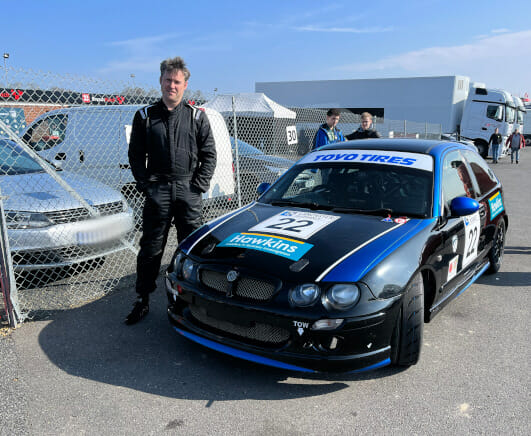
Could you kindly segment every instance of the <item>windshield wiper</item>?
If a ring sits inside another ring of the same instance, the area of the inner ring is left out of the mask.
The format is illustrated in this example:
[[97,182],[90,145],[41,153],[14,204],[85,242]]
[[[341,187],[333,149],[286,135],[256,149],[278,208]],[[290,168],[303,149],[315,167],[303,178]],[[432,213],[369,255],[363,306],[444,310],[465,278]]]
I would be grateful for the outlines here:
[[314,202],[298,202],[286,200],[275,200],[277,201],[273,201],[269,204],[276,206],[293,206],[295,207],[306,208],[314,210],[318,209],[329,210],[333,207],[325,205],[324,205]]
[[380,216],[384,216],[393,215],[394,213],[392,209],[386,208],[374,209],[368,210],[364,209],[346,208],[335,207],[331,209],[333,212],[346,213],[355,213],[373,215]]

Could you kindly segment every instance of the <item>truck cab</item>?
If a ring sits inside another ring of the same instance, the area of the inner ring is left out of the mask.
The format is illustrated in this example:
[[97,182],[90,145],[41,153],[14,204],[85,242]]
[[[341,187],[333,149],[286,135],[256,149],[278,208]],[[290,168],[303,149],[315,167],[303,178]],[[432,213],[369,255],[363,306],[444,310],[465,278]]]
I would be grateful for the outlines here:
[[473,141],[480,155],[485,158],[491,155],[489,145],[488,147],[489,140],[495,129],[497,127],[503,139],[504,146],[500,155],[505,155],[505,142],[508,136],[512,133],[516,119],[516,106],[512,96],[508,92],[501,90],[489,89],[482,87],[474,87],[470,92],[464,108],[460,130],[461,137]]

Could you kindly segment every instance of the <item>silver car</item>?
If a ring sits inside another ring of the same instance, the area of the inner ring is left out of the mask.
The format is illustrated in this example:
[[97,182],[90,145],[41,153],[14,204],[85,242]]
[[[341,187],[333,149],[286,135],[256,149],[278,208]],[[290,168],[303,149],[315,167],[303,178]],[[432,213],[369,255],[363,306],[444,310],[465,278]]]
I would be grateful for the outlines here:
[[[58,174],[73,190],[93,208],[92,212],[78,199],[43,169],[48,163],[37,161],[19,145],[11,140],[0,138],[0,186],[11,253],[15,271],[32,270],[67,266],[99,258],[124,249],[130,244],[130,236],[133,229],[133,214],[122,195],[114,189],[87,177],[62,171]],[[56,170],[49,166],[47,171]]]

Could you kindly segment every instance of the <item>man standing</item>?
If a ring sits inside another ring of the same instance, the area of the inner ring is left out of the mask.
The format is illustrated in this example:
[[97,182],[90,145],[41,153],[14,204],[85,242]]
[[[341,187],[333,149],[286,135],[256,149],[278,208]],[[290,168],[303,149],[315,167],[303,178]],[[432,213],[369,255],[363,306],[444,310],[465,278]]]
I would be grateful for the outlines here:
[[206,113],[181,100],[187,87],[190,73],[181,57],[164,60],[160,65],[160,81],[162,96],[160,101],[137,111],[134,117],[129,148],[129,160],[132,172],[137,184],[137,188],[145,197],[143,212],[143,229],[137,261],[136,291],[138,296],[132,311],[124,321],[129,325],[138,322],[149,312],[149,294],[154,291],[169,230],[173,219],[176,226],[178,241],[182,240],[200,226],[202,193],[207,191],[216,166],[216,156],[215,143]]
[[350,134],[346,136],[346,140],[352,140],[372,138],[381,138],[380,133],[376,131],[373,127],[372,115],[366,111],[361,114],[361,125],[357,130]]
[[510,146],[511,150],[511,163],[514,163],[514,157],[516,160],[516,164],[520,163],[519,162],[519,149],[524,147],[525,143],[524,137],[519,132],[517,127],[512,134],[507,138],[506,145]]
[[340,129],[336,127],[340,119],[340,111],[337,109],[328,109],[326,116],[326,123],[322,124],[319,128],[316,134],[314,141],[313,149],[321,146],[338,142],[344,141],[345,139]]
[[497,164],[498,162],[499,155],[500,151],[499,149],[501,144],[502,144],[502,137],[500,133],[499,135],[499,129],[500,128],[496,127],[494,132],[491,136],[489,140],[489,145],[492,145],[491,151],[493,162],[493,163]]

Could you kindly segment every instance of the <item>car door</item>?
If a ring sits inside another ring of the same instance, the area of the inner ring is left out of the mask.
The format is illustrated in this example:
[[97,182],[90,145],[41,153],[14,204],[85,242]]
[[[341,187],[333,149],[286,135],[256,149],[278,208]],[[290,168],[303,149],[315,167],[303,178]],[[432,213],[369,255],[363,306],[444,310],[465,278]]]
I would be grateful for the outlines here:
[[501,184],[488,164],[476,153],[472,151],[464,150],[463,154],[469,166],[477,194],[476,200],[480,203],[481,230],[479,244],[478,243],[479,256],[486,253],[482,253],[490,248],[499,219],[503,219],[501,214],[504,210],[503,195]]
[[477,195],[474,181],[466,161],[460,151],[454,150],[447,153],[443,158],[441,172],[441,186],[444,205],[444,223],[440,229],[443,241],[441,249],[439,253],[442,266],[439,270],[440,290],[436,298],[436,303],[443,301],[472,277],[474,262],[477,258],[479,237],[481,226],[481,211],[462,217],[451,216],[450,206],[453,199],[459,197],[467,197],[476,199]]

